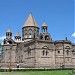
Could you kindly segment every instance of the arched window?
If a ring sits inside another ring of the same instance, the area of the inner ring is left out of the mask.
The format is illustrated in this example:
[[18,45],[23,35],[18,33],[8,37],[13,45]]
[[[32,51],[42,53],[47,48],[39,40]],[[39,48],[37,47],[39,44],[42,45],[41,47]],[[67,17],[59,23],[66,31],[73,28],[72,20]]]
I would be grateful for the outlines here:
[[66,51],[67,55],[69,55],[69,50]]
[[41,41],[43,38],[43,36],[41,34],[40,37]]
[[36,37],[34,32],[34,39]]
[[31,55],[31,48],[29,47],[27,48],[28,56]]
[[43,57],[45,53],[45,50],[43,50]]
[[12,41],[7,41],[7,44],[12,44]]
[[43,57],[44,55],[47,56],[49,52],[48,53],[49,47],[47,47],[46,45],[42,47],[43,51]]
[[19,63],[20,61],[20,55],[19,57]]
[[27,38],[27,34],[25,34],[25,38]]
[[45,40],[49,40],[49,36],[47,34],[45,37]]
[[46,57],[48,55],[48,51],[46,49]]
[[29,34],[29,38],[31,38],[31,34]]
[[26,30],[25,28],[24,33],[27,33],[27,29]]
[[32,29],[27,30],[30,32],[28,33],[32,33]]
[[43,52],[43,57],[44,55],[47,56],[48,55],[48,51],[47,50],[43,50],[42,54]]
[[72,53],[74,57],[75,55],[75,50],[73,48]]

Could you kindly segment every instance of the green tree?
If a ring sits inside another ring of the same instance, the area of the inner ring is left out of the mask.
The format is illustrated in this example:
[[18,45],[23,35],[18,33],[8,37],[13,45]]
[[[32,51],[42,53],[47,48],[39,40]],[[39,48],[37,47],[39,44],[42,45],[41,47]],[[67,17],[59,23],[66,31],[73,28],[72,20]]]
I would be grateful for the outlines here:
[[1,42],[0,44],[0,48],[2,46]]

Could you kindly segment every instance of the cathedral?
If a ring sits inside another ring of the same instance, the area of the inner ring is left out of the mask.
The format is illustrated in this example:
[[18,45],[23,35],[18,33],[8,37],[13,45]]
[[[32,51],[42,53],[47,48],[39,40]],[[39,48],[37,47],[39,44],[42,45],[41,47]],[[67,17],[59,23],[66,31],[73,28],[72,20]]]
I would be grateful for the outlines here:
[[9,68],[11,66],[12,68],[16,68],[16,65],[19,64],[20,68],[58,68],[62,67],[67,68],[71,68],[75,67],[75,44],[68,40],[67,37],[63,40],[56,40],[54,41],[51,36],[48,32],[48,27],[46,23],[47,22],[44,22],[41,28],[41,33],[39,33],[39,29],[40,29],[37,24],[34,18],[31,13],[30,13],[22,28],[22,38],[19,33],[19,31],[14,37],[14,41],[12,38],[12,32],[10,28],[6,31],[6,38],[4,39],[4,43],[2,49],[2,58],[0,62],[0,67]]

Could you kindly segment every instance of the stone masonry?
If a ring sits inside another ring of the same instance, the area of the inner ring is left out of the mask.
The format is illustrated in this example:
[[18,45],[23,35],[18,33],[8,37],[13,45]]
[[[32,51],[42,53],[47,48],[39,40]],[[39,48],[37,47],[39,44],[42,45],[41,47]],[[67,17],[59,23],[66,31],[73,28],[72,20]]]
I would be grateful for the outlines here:
[[70,67],[75,67],[75,44],[74,44],[70,41],[67,39],[67,37],[63,40],[59,40],[53,41],[52,37],[51,36],[48,32],[48,27],[46,23],[47,22],[44,22],[41,28],[42,32],[40,33],[39,34],[39,29],[40,29],[37,24],[34,18],[31,13],[30,13],[22,28],[22,39],[21,41],[21,37],[19,33],[16,34],[13,41],[12,36],[12,32],[9,27],[6,33],[6,38],[4,40],[2,55],[2,59],[0,63],[0,65],[3,69],[3,67],[9,68],[11,66],[12,68],[16,68],[17,63],[22,68],[51,68],[68,67],[72,68]]

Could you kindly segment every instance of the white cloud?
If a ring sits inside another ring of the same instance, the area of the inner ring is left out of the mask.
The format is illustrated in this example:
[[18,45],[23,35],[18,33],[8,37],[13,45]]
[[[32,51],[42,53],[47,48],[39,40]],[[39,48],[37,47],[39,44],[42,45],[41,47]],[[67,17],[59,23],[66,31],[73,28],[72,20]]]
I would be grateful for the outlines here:
[[[0,40],[5,40],[3,39],[7,37],[5,36],[0,36]],[[11,38],[14,39],[14,37]]]
[[5,40],[3,39],[7,37],[5,36],[0,36],[0,40]]
[[72,35],[73,38],[75,38],[75,31]]
[[[0,42],[3,46],[3,40],[7,37],[5,36],[0,36]],[[14,39],[14,37],[11,38]]]

